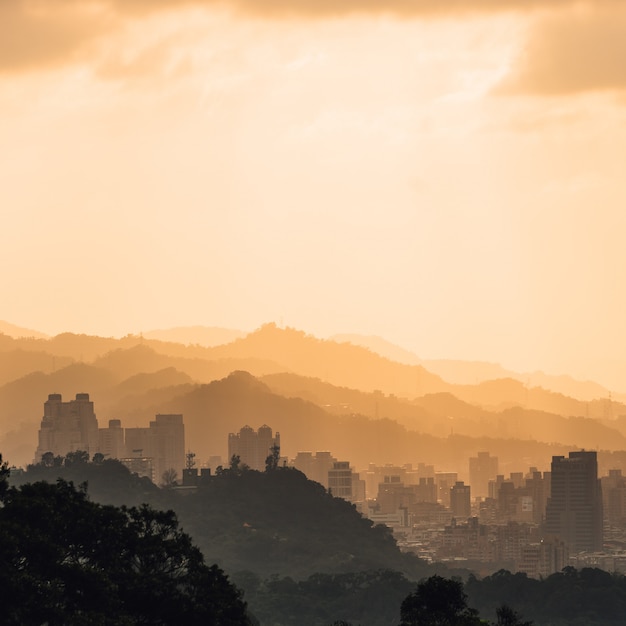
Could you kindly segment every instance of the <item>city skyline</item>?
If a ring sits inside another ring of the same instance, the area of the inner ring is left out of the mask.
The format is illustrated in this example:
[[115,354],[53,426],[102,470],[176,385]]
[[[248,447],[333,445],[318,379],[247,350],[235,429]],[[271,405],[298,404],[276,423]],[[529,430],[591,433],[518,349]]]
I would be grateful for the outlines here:
[[0,8],[1,204],[6,222],[1,237],[3,320],[54,335],[64,331],[111,336],[179,326],[206,325],[251,331],[271,321],[323,337],[347,332],[380,336],[423,357],[497,362],[510,369],[572,375],[623,392],[626,252],[620,239],[625,225],[622,156],[626,144],[624,46],[625,7],[613,1],[575,2],[353,0],[342,4],[276,1],[260,4],[244,0],[142,3],[101,0],[50,5],[32,0],[6,0]]

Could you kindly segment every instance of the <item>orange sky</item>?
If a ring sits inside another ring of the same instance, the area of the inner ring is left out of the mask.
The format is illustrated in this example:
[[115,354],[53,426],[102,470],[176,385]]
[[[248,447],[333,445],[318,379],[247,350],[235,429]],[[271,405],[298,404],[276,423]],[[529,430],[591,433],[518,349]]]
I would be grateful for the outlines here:
[[423,356],[491,360],[519,370],[541,369],[593,379],[625,392],[625,285],[626,3],[620,0],[586,2],[517,0],[62,0],[0,0],[0,263],[1,319],[50,333],[69,331],[114,335],[179,325],[204,324],[251,330],[272,319],[324,337],[341,331],[378,334]]

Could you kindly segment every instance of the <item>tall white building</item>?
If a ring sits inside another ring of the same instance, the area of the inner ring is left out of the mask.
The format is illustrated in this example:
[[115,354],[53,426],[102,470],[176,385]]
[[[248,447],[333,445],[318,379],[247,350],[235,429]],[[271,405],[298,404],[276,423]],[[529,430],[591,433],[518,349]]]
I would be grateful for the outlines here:
[[65,456],[68,452],[85,451],[91,456],[98,451],[99,441],[98,423],[94,410],[94,405],[87,393],[78,393],[75,400],[63,402],[61,394],[50,394],[44,405],[44,415],[42,419],[38,436],[38,445],[35,456],[35,462],[40,462],[45,452],[50,452],[55,456]]
[[230,433],[228,436],[228,457],[229,461],[234,456],[238,456],[241,463],[252,469],[260,471],[264,470],[267,457],[271,455],[272,451],[271,448],[275,446],[280,447],[280,434],[277,432],[275,437],[273,437],[271,428],[265,424],[256,431],[247,425],[240,429],[239,433]]
[[167,470],[174,470],[180,478],[185,467],[185,434],[182,414],[158,414],[147,428],[122,428],[120,420],[109,420],[108,428],[99,429],[93,403],[87,393],[78,393],[75,400],[63,402],[61,394],[50,394],[44,405],[44,414],[39,431],[35,462],[41,462],[43,454],[50,452],[55,456],[63,457],[69,452],[86,451],[91,459],[96,452],[102,453],[106,458],[116,458],[125,463],[131,470],[149,477],[158,484]]

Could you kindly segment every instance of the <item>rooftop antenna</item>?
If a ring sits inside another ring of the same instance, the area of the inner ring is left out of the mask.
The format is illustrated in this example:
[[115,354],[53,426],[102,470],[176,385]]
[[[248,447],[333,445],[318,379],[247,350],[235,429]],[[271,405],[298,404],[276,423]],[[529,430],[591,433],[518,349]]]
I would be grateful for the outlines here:
[[196,454],[193,452],[189,451],[186,455],[186,469],[190,470],[190,469],[194,468],[196,464],[195,461]]

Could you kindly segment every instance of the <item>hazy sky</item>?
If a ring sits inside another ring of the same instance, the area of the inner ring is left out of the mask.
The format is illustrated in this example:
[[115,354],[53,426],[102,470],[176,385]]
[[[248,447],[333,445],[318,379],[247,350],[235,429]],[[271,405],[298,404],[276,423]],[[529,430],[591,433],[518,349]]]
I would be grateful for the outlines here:
[[272,320],[324,337],[339,332],[375,333],[427,357],[491,360],[521,370],[539,369],[597,379],[616,390],[626,390],[626,3],[621,0],[223,0],[0,0],[0,295],[0,319],[50,333],[66,330],[116,336],[179,325],[214,325],[250,330]]

